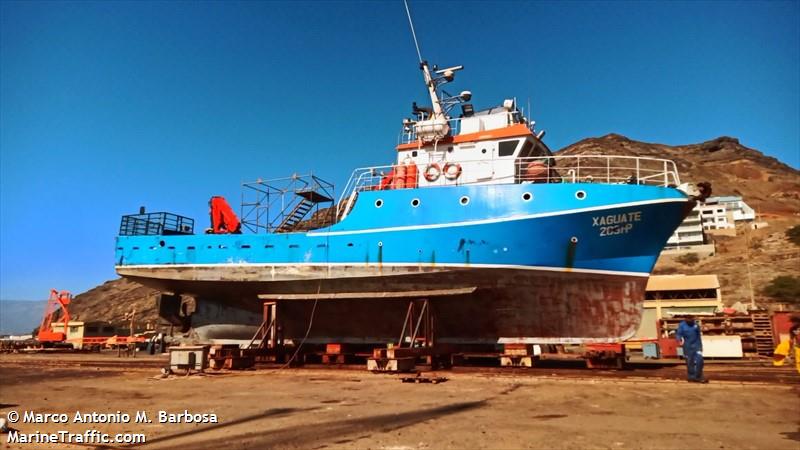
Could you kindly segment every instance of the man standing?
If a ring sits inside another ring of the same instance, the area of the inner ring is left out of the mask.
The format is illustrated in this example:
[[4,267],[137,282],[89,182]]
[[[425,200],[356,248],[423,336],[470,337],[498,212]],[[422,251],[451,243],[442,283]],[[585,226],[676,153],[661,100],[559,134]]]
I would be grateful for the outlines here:
[[695,321],[694,316],[688,315],[678,326],[676,334],[676,338],[682,347],[687,366],[688,378],[689,382],[707,383],[708,381],[703,376],[703,363],[702,348],[701,331],[699,326]]

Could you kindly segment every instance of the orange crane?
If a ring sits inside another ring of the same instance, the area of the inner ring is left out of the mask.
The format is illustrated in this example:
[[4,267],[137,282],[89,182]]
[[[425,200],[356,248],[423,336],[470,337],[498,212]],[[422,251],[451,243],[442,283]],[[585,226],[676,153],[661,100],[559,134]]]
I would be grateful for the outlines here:
[[241,225],[240,221],[224,197],[220,196],[214,196],[209,201],[211,221],[211,227],[206,232],[210,234],[241,234]]
[[[50,295],[37,336],[38,341],[43,343],[46,342],[50,343],[65,342],[70,316],[67,306],[71,300],[71,294],[67,291],[58,291],[52,288]],[[63,323],[63,330],[59,332],[53,331],[52,327],[52,323],[56,314],[59,310],[64,311],[58,321]]]

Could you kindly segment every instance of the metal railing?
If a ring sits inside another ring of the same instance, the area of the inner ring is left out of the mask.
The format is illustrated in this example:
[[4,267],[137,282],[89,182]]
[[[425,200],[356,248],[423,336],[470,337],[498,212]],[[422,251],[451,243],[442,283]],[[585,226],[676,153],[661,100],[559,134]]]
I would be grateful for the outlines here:
[[[450,161],[461,165],[464,174],[454,180],[441,175],[435,183],[424,182],[422,176],[426,167],[419,166],[419,187],[433,187],[463,185],[537,183],[583,183],[630,184],[664,186],[680,186],[680,178],[675,164],[672,160],[644,157],[601,155],[572,155],[566,156],[532,157],[527,158],[460,161]],[[362,191],[380,190],[382,183],[395,166],[388,165],[355,169],[348,181],[337,204],[337,212],[336,217],[340,220],[349,213],[358,193]],[[469,169],[480,166],[483,171],[490,170],[491,177],[478,179],[470,178]],[[382,189],[392,188],[390,184]],[[444,162],[438,162],[442,167]]]
[[193,234],[194,220],[190,218],[171,213],[161,212],[149,213],[129,215],[123,216],[121,221],[119,235],[122,236],[147,235],[164,235],[187,234]]

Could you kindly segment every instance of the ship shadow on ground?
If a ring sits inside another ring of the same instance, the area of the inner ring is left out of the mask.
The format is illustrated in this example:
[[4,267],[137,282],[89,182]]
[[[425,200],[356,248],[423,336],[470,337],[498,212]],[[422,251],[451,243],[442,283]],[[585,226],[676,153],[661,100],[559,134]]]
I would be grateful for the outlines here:
[[[157,444],[189,435],[195,436],[206,431],[220,427],[201,429],[155,439],[147,443],[146,448],[155,443],[153,448],[166,449],[185,449],[189,445],[191,449],[204,450],[227,448],[233,441],[246,448],[320,448],[330,444],[342,444],[369,437],[373,432],[384,433],[414,425],[421,422],[471,410],[484,406],[488,400],[462,402],[431,408],[400,413],[393,413],[316,423],[311,423],[258,432],[250,432],[194,442],[190,444],[158,445]],[[241,419],[236,423],[242,423]]]
[[[96,450],[119,449],[156,446],[154,448],[171,448],[168,446],[157,445],[189,436],[200,435],[205,432],[212,431],[216,431],[228,427],[262,419],[284,416],[297,412],[307,412],[318,409],[318,407],[312,407],[310,408],[274,408],[261,412],[229,421],[219,424],[212,424],[193,429],[159,437],[148,439],[146,443],[121,446],[105,445],[101,445],[93,447]],[[198,448],[193,443],[191,447],[187,447],[183,445],[174,448]],[[205,448],[205,443],[196,445],[201,445]],[[226,448],[223,445],[217,448]]]
[[784,432],[780,433],[785,439],[800,442],[800,427],[798,427],[798,431],[790,432]]

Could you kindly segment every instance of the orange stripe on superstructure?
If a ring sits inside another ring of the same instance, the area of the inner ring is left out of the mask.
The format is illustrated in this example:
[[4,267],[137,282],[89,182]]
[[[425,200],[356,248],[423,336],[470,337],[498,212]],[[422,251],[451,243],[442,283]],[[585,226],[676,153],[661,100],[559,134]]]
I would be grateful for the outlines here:
[[[508,127],[455,136],[453,137],[449,136],[440,140],[438,144],[473,142],[477,142],[487,140],[532,135],[531,131],[523,124],[515,124]],[[418,142],[409,142],[411,143],[401,144],[396,147],[398,151],[414,149],[431,145],[426,143],[422,145]]]

